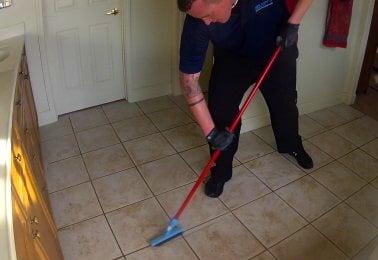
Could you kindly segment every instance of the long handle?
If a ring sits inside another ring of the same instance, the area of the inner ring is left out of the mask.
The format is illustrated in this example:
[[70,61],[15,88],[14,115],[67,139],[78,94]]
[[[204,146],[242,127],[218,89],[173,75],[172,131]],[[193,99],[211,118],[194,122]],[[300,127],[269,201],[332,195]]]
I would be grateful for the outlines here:
[[[236,116],[233,120],[228,130],[232,133],[234,132],[241,119],[242,116],[247,108],[261,86],[263,82],[269,73],[274,63],[282,50],[282,47],[277,47],[263,71],[251,92]],[[206,177],[210,171],[211,167],[213,166],[220,155],[221,151],[217,149],[212,155],[195,184],[189,193],[174,217],[175,219],[179,218],[184,210],[187,206],[197,190],[199,186],[203,181]]]

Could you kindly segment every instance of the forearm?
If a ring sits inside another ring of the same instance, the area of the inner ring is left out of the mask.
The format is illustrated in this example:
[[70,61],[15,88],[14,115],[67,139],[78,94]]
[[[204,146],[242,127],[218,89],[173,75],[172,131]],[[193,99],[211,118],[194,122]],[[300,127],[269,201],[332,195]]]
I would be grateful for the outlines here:
[[180,82],[184,97],[185,97],[193,115],[200,126],[205,136],[207,136],[214,127],[215,126],[210,114],[203,94],[199,84],[199,79],[200,73],[192,74],[180,73]]
[[294,24],[300,24],[306,12],[307,12],[311,5],[313,1],[314,0],[298,0],[298,2],[291,16],[288,21],[289,23]]

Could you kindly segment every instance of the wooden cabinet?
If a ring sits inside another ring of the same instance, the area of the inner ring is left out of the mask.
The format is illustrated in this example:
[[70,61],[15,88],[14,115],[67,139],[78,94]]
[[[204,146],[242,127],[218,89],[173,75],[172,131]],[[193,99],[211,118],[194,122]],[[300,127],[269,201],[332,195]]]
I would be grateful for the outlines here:
[[16,252],[18,260],[31,259],[33,260],[46,259],[58,260],[63,258],[58,240],[56,227],[54,223],[49,205],[49,201],[42,161],[39,137],[37,116],[27,67],[26,56],[23,55],[22,62],[16,85],[12,125],[12,167],[11,172],[12,190],[13,224]]

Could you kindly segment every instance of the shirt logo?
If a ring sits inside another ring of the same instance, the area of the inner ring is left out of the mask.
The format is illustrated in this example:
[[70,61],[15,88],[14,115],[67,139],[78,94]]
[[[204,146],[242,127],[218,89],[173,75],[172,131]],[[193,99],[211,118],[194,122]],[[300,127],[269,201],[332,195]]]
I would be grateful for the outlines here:
[[272,5],[273,5],[273,0],[266,0],[258,4],[254,7],[256,13],[257,13],[266,8]]

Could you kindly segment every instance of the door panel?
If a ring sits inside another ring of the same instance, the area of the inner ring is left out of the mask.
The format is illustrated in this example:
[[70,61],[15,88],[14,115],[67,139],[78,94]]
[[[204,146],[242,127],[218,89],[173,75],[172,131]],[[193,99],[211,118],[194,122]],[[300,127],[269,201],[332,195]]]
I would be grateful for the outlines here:
[[46,34],[45,38],[51,79],[53,87],[54,98],[58,114],[62,114],[92,106],[125,98],[123,70],[122,45],[122,15],[107,15],[106,13],[115,7],[122,12],[122,0],[58,0],[52,1],[44,0],[44,13],[46,24]]

